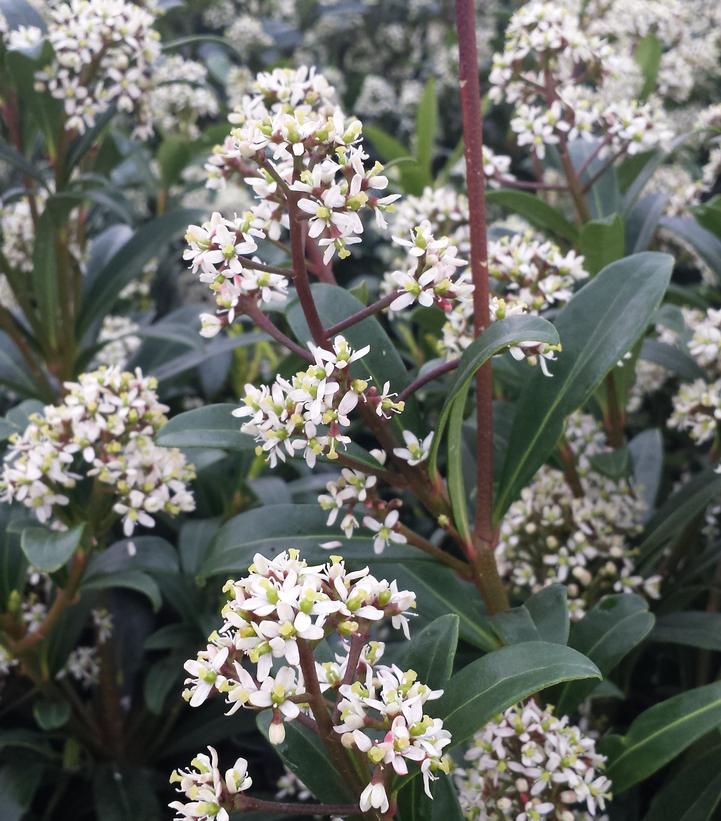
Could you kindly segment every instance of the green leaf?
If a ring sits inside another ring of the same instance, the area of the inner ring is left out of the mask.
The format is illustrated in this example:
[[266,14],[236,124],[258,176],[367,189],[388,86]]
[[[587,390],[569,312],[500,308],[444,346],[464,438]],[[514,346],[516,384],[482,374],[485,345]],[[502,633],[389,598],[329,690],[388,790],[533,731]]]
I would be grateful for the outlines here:
[[119,571],[134,570],[167,573],[177,573],[180,569],[176,550],[170,542],[160,536],[145,535],[120,540],[92,557],[85,574],[85,579],[89,580],[96,576],[107,576]]
[[716,813],[721,803],[721,746],[716,745],[710,750],[705,751],[699,759],[692,761],[663,784],[655,794],[648,813],[644,817],[643,821],[708,821],[718,817]]
[[164,816],[153,786],[153,773],[139,768],[109,763],[98,762],[92,772],[93,791],[95,807],[95,817],[104,821],[161,821]]
[[652,428],[641,432],[630,441],[628,446],[631,458],[635,486],[639,489],[639,493],[643,499],[649,518],[653,510],[663,471],[663,439],[659,428]]
[[521,700],[546,688],[564,681],[602,677],[595,665],[574,649],[557,644],[533,641],[502,648],[490,653],[467,666],[451,678],[441,699],[435,703],[434,713],[443,718],[445,727],[453,736],[452,745],[456,746],[464,742],[496,715]]
[[7,163],[23,174],[38,182],[43,188],[47,187],[45,179],[38,167],[38,165],[29,161],[15,149],[0,139],[0,159]]
[[194,350],[180,355],[166,361],[151,370],[160,383],[165,383],[199,366],[208,361],[212,361],[238,348],[252,346],[269,339],[268,335],[261,333],[246,333],[228,337],[217,337],[200,350]]
[[[250,565],[257,551],[270,559],[290,547],[301,549],[301,557],[311,563],[328,561],[329,552],[319,546],[323,543],[337,540],[340,544],[334,551],[348,559],[366,559],[372,552],[370,535],[358,529],[350,539],[344,537],[343,533],[326,525],[327,514],[316,504],[275,504],[247,511],[232,518],[222,527],[208,550],[199,572],[202,577],[231,573],[242,573]],[[412,547],[391,545],[374,561],[391,562],[414,558],[414,551]]]
[[560,584],[552,584],[531,595],[524,603],[535,624],[540,638],[544,641],[566,645],[568,641],[570,628],[570,618],[568,608],[566,587]]
[[[607,596],[598,603],[579,621],[572,626],[569,637],[569,644],[594,662],[605,678],[617,666],[624,657],[648,635],[654,625],[654,616],[648,611],[648,602],[637,594],[627,593]],[[578,682],[564,685],[556,702],[559,715],[571,713],[593,690],[594,685],[587,682]]]
[[565,418],[588,400],[605,376],[641,336],[662,299],[670,278],[673,260],[669,255],[646,251],[613,263],[605,268],[576,294],[558,315],[555,322],[563,347],[553,367],[553,378],[546,378],[538,368],[528,380],[519,400],[495,505],[495,521],[499,521],[512,502],[553,450],[562,432]]
[[613,782],[614,793],[621,793],[654,773],[699,739],[721,724],[721,681],[684,692],[650,708],[635,719],[624,737],[621,749],[610,757],[607,773]]
[[416,117],[416,156],[419,163],[427,174],[431,176],[431,169],[438,123],[438,104],[436,90],[435,79],[431,76],[426,83],[418,107]]
[[156,715],[161,715],[166,699],[173,688],[178,684],[183,667],[183,658],[177,655],[171,655],[161,659],[150,666],[143,685],[143,695],[145,704],[150,712]]
[[424,619],[432,620],[448,614],[455,614],[459,619],[459,635],[465,641],[487,652],[498,648],[500,644],[491,626],[489,617],[485,613],[475,588],[468,582],[462,580],[451,570],[434,562],[406,561],[389,569],[379,564],[377,555],[370,562],[372,570],[379,576],[387,575],[397,581],[399,589],[410,589],[416,594],[417,612]]
[[570,242],[574,244],[578,242],[578,230],[559,211],[536,195],[521,191],[510,189],[496,189],[487,191],[487,198],[488,202],[497,204],[506,210],[526,218],[532,225],[557,237]]
[[640,353],[640,358],[653,363],[660,365],[671,373],[686,381],[692,381],[696,379],[705,379],[706,373],[689,354],[676,347],[655,339],[648,338],[643,341]]
[[201,216],[201,212],[195,209],[179,209],[160,216],[146,223],[110,258],[85,291],[78,321],[78,336],[82,335],[93,323],[109,313],[123,288],[142,272],[143,267],[156,255],[165,244],[182,237],[188,225]]
[[524,605],[495,614],[492,618],[492,626],[501,641],[505,645],[519,644],[525,642],[540,640],[540,636],[530,613]]
[[117,588],[121,588],[133,590],[146,596],[150,602],[155,612],[159,611],[162,604],[161,594],[157,584],[149,574],[139,570],[126,570],[128,571],[115,572],[108,575],[97,575],[85,580],[82,585],[82,590],[99,590]]
[[641,69],[644,79],[644,84],[639,96],[640,101],[646,100],[651,93],[656,89],[657,77],[662,55],[662,45],[659,39],[653,32],[650,32],[639,40],[634,55],[636,61]]
[[[341,332],[352,346],[357,349],[370,344],[370,352],[352,367],[359,376],[370,374],[379,390],[387,380],[393,391],[400,392],[410,382],[408,373],[396,347],[375,317],[369,317]],[[326,328],[332,326],[364,308],[363,304],[342,287],[322,283],[312,285],[312,294],[321,320]],[[300,344],[305,344],[312,339],[300,305],[295,299],[287,309],[287,320]],[[410,397],[403,414],[403,426],[418,430],[420,424],[417,405],[414,399]]]
[[156,435],[156,442],[160,445],[168,447],[193,448],[217,448],[232,451],[254,450],[255,444],[254,438],[239,431],[241,422],[231,414],[239,406],[235,404],[214,404],[190,410],[173,417]]
[[364,125],[364,136],[369,139],[374,148],[387,168],[391,165],[397,165],[399,170],[401,187],[406,194],[420,195],[426,185],[432,185],[432,179],[430,175],[412,154],[411,150],[378,126]]
[[664,193],[650,193],[640,199],[626,215],[626,248],[628,254],[637,253],[648,249],[658,226],[660,220],[665,212],[669,197]]
[[51,346],[56,344],[60,319],[60,297],[57,252],[57,233],[59,226],[53,218],[51,212],[46,210],[40,217],[37,230],[43,241],[35,243],[33,251],[33,269],[31,275],[32,291],[37,301],[38,312],[48,341]]
[[401,789],[398,796],[398,816],[401,821],[463,821],[464,816],[460,806],[458,796],[450,776],[440,773],[438,779],[431,783],[432,800],[428,798],[423,787],[422,779],[414,778]]
[[694,219],[678,217],[665,217],[660,220],[659,225],[668,230],[690,245],[715,274],[717,281],[721,282],[721,239],[703,227]]
[[445,428],[448,423],[456,398],[462,394],[464,400],[475,374],[491,357],[509,347],[525,342],[534,341],[558,344],[559,338],[557,331],[548,321],[536,316],[513,316],[492,323],[463,353],[453,379],[447,391],[436,428],[429,458],[429,471],[432,476],[437,468],[438,453]]
[[721,651],[721,614],[717,613],[701,611],[687,611],[668,614],[660,617],[650,637],[652,641],[664,643],[677,644],[715,651]]
[[164,188],[168,188],[178,182],[183,171],[193,158],[194,152],[194,146],[187,138],[178,136],[167,136],[160,145],[156,154],[156,159],[160,169],[161,182]]
[[679,537],[687,525],[704,511],[708,504],[717,499],[721,491],[721,476],[710,468],[694,477],[668,499],[651,519],[646,528],[643,540],[638,549],[639,555],[639,569],[643,569],[652,564],[653,560],[662,552],[667,545]]
[[624,222],[618,213],[605,218],[587,222],[580,228],[579,248],[585,259],[585,267],[592,276],[596,274],[607,265],[623,257],[625,249]]
[[629,453],[628,447],[624,446],[614,450],[604,451],[590,456],[589,460],[594,468],[596,470],[603,475],[616,480],[628,476],[630,464]]
[[[463,469],[463,420],[467,395],[470,386],[470,382],[455,398],[451,405],[449,420],[449,433],[447,443],[447,483],[451,506],[454,525],[462,539],[468,544],[471,540],[471,532],[468,514],[468,495],[466,491]],[[441,431],[437,429],[436,436],[440,435]]]
[[459,632],[459,617],[455,614],[447,614],[434,620],[412,638],[407,647],[404,657],[404,669],[413,669],[418,675],[419,680],[433,689],[443,689],[451,676]]
[[58,532],[39,527],[31,527],[23,530],[21,536],[21,547],[31,565],[39,570],[47,572],[55,572],[66,564],[72,556],[80,544],[84,528],[84,523],[66,531]]
[[34,703],[33,708],[33,715],[40,728],[46,731],[51,731],[60,728],[66,724],[71,714],[71,709],[68,702],[55,700],[41,699]]
[[[308,788],[319,801],[337,803],[352,803],[353,799],[345,783],[327,754],[319,736],[295,721],[285,723],[286,737],[282,743],[273,747],[285,764]],[[271,716],[268,710],[257,716],[257,726],[267,740]]]

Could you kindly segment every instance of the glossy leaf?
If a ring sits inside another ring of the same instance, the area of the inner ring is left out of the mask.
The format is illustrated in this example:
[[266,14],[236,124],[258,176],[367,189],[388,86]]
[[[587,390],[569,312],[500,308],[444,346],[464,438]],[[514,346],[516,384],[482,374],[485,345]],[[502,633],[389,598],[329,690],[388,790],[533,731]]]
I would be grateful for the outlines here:
[[569,638],[570,624],[570,617],[568,608],[566,587],[560,584],[552,584],[533,594],[523,604],[531,615],[540,637],[544,641],[562,644],[566,644]]
[[58,729],[66,724],[71,715],[71,709],[69,703],[65,701],[44,699],[39,699],[33,706],[33,715],[39,727],[44,730],[49,731]]
[[715,651],[721,651],[721,614],[717,613],[701,611],[688,611],[668,614],[660,617],[650,637],[655,642],[677,644]]
[[660,66],[663,48],[659,38],[652,32],[650,32],[639,40],[635,50],[634,56],[636,61],[641,69],[644,79],[644,84],[638,99],[644,100],[653,92],[656,87],[658,71]]
[[85,525],[79,525],[67,531],[50,531],[40,527],[30,527],[23,530],[21,536],[21,546],[30,564],[39,570],[47,572],[55,572],[68,562],[80,544]]
[[459,633],[459,617],[455,614],[447,614],[436,619],[412,637],[404,655],[404,669],[413,669],[418,675],[418,679],[433,689],[443,689],[452,673]]
[[175,356],[152,369],[153,373],[160,383],[168,382],[204,364],[239,348],[253,346],[260,342],[268,340],[268,336],[262,333],[244,333],[229,337],[217,337],[201,349],[192,351]]
[[[447,614],[455,614],[459,619],[459,635],[465,641],[485,651],[490,651],[498,648],[500,643],[492,628],[475,589],[470,583],[462,580],[451,570],[436,563],[412,561],[399,564],[387,570],[381,565],[374,572],[379,576],[387,575],[397,580],[399,588],[413,590],[416,595],[418,614],[425,619],[431,620]],[[374,557],[371,563],[372,569],[378,558]]]
[[663,440],[659,428],[651,428],[637,434],[629,443],[628,447],[631,459],[634,482],[645,503],[647,518],[651,516],[662,477],[663,463]]
[[538,369],[530,377],[519,400],[495,507],[495,518],[498,522],[511,503],[553,450],[561,434],[566,416],[584,404],[606,375],[641,336],[662,299],[670,278],[673,261],[669,255],[648,252],[623,259],[608,266],[578,292],[558,315],[555,322],[563,348],[552,368],[553,378],[547,378]]
[[664,217],[659,224],[673,234],[677,235],[681,240],[691,245],[716,276],[718,281],[721,281],[721,239],[703,227],[694,219],[682,217]]
[[253,437],[240,432],[241,420],[233,416],[232,412],[238,408],[237,404],[208,405],[179,414],[171,419],[156,435],[156,442],[162,446],[188,448],[216,448],[232,451],[254,450],[255,444]]
[[[327,514],[316,504],[275,504],[247,511],[232,518],[222,527],[208,550],[199,573],[205,577],[222,574],[243,572],[252,562],[257,551],[270,559],[289,547],[298,548],[309,563],[328,561],[329,551],[319,545],[329,542],[338,542],[337,551],[347,559],[366,559],[372,551],[370,534],[358,529],[350,539],[345,538],[340,529],[326,526]],[[414,558],[418,555],[414,548],[404,545],[391,545],[375,561],[390,562]]]
[[101,590],[115,588],[120,588],[132,590],[142,594],[150,601],[154,611],[158,611],[162,604],[160,589],[154,579],[144,571],[136,570],[126,570],[103,575],[95,575],[83,581],[82,590]]
[[651,775],[679,755],[693,743],[721,724],[721,681],[687,691],[655,705],[644,712],[633,721],[627,733],[622,739],[622,746],[610,756],[607,774],[612,779],[615,793],[620,793]]
[[671,373],[679,377],[684,381],[691,381],[697,379],[705,379],[706,373],[689,354],[674,346],[650,338],[644,340],[641,349],[640,358],[653,363],[660,365]]
[[559,338],[555,329],[547,320],[533,316],[513,316],[493,323],[464,351],[447,392],[435,431],[429,462],[429,472],[433,474],[437,465],[437,458],[444,431],[449,419],[456,397],[466,395],[472,380],[479,368],[496,354],[509,347],[525,342],[534,341],[558,344]]
[[644,817],[643,821],[708,821],[718,817],[717,812],[721,803],[721,746],[715,745],[709,750],[705,750],[700,757],[690,762],[663,784],[654,796],[649,811]]
[[585,259],[585,267],[592,276],[596,274],[607,265],[623,257],[625,249],[624,222],[618,213],[612,216],[587,222],[580,228],[579,248]]
[[541,230],[549,232],[557,237],[575,244],[578,240],[578,231],[575,226],[566,219],[561,212],[536,195],[522,191],[510,189],[496,189],[487,191],[487,199],[489,203],[497,204],[512,213],[516,213],[525,218],[533,225]]
[[[324,746],[318,735],[294,721],[285,723],[286,735],[282,743],[273,747],[285,764],[308,788],[320,801],[337,803],[352,803],[353,800],[342,778],[329,758]],[[269,710],[259,714],[257,718],[258,728],[267,739],[271,717]]]
[[416,158],[426,173],[430,175],[438,123],[438,104],[436,90],[435,79],[431,76],[426,83],[418,107],[416,117]]
[[401,789],[398,796],[398,816],[400,821],[463,821],[464,816],[460,806],[458,797],[451,776],[439,772],[437,780],[431,783],[432,801],[425,793],[422,778],[414,778]]
[[[627,593],[607,596],[598,603],[579,621],[572,626],[569,637],[569,644],[594,662],[605,678],[619,664],[621,660],[649,634],[654,624],[654,616],[649,612],[647,600],[635,594]],[[567,714],[575,709],[580,702],[590,694],[595,686],[589,682],[576,682],[562,686],[557,702],[558,714]]]
[[200,217],[201,213],[194,209],[179,209],[160,216],[146,223],[111,257],[86,290],[84,294],[78,322],[78,332],[81,336],[92,323],[106,315],[112,308],[123,288],[141,273],[143,268],[159,251],[164,245],[175,239],[181,239],[188,225]]
[[560,682],[581,679],[600,679],[600,673],[594,664],[574,649],[557,644],[539,641],[522,643],[497,650],[473,662],[452,677],[445,689],[444,696],[435,704],[435,713],[444,719],[444,725],[453,735],[453,746],[463,743],[494,716],[520,700]]

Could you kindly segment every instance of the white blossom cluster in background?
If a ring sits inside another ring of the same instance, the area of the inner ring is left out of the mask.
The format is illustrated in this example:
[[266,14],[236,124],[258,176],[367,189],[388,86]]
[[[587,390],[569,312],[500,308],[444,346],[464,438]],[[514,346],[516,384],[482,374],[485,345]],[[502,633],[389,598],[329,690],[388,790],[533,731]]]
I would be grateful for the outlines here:
[[604,811],[605,804],[611,797],[611,781],[604,774],[606,758],[596,752],[594,739],[586,735],[566,717],[555,717],[552,707],[541,708],[534,700],[511,707],[488,724],[474,736],[472,744],[465,753],[465,766],[454,773],[463,815],[473,821],[539,821],[545,819],[564,821],[586,821]]
[[94,357],[93,364],[98,367],[103,366],[109,367],[124,368],[141,344],[141,339],[137,334],[139,327],[135,321],[124,315],[106,315],[103,320],[98,335],[97,343],[101,346]]
[[689,353],[700,367],[707,373],[707,379],[699,378],[690,382],[682,383],[673,399],[673,412],[668,421],[669,427],[687,432],[694,442],[701,444],[716,440],[721,414],[721,310],[709,309],[706,313],[693,309],[685,309],[683,313],[685,322],[691,333],[687,346]]
[[544,159],[547,147],[577,140],[602,139],[605,153],[633,154],[667,144],[672,136],[660,105],[652,101],[639,102],[626,86],[620,94],[613,79],[615,75],[625,80],[634,67],[633,60],[617,53],[606,39],[583,30],[575,13],[576,0],[569,4],[532,0],[515,12],[506,29],[504,51],[494,56],[490,79],[492,100],[497,103],[506,102],[516,107],[510,124],[520,146],[526,146],[539,159]]
[[352,378],[349,373],[349,365],[362,359],[369,351],[369,346],[354,351],[343,336],[339,335],[332,340],[332,350],[309,345],[314,361],[306,370],[297,372],[290,381],[278,375],[271,387],[246,384],[241,406],[232,415],[248,420],[242,423],[241,431],[253,436],[258,444],[258,452],[264,454],[272,467],[299,451],[310,468],[314,467],[318,457],[322,455],[330,459],[337,459],[338,447],[345,447],[351,441],[346,431],[350,424],[349,413],[362,401],[372,404],[377,414],[401,413],[404,403],[395,401],[387,382],[381,395],[377,390],[369,391],[368,380]]
[[97,118],[114,104],[120,111],[135,114],[137,136],[146,137],[152,132],[152,115],[147,94],[151,84],[152,67],[160,55],[160,35],[153,27],[156,17],[149,10],[125,0],[72,0],[49,9],[47,38],[54,50],[53,60],[37,77],[38,84],[63,102],[67,119],[67,128],[82,133],[96,122]]
[[196,139],[201,134],[197,123],[203,119],[217,116],[219,109],[217,97],[207,82],[208,72],[204,64],[176,55],[166,57],[153,66],[152,79],[148,106],[152,114],[155,128],[164,133],[174,136],[182,135],[190,139]]
[[[225,584],[228,600],[222,610],[223,626],[209,637],[209,646],[184,666],[189,675],[183,697],[195,707],[216,693],[224,696],[232,714],[240,709],[272,710],[268,734],[271,742],[277,744],[285,739],[285,723],[309,714],[308,676],[314,676],[325,695],[336,694],[338,712],[333,727],[344,747],[363,753],[373,777],[358,800],[362,810],[389,808],[385,785],[390,774],[406,775],[410,764],[421,768],[427,793],[436,770],[449,771],[442,751],[451,740],[441,721],[425,715],[424,704],[442,695],[419,682],[414,671],[378,664],[384,645],[368,639],[372,629],[385,620],[408,636],[408,610],[416,606],[413,592],[399,590],[396,583],[374,578],[367,569],[349,572],[340,557],[332,557],[326,565],[310,566],[300,558],[297,550],[287,550],[271,560],[257,554],[246,578]],[[313,656],[313,643],[323,639],[335,639],[338,652],[334,662],[318,663]],[[181,781],[180,790],[192,799],[193,795]],[[180,804],[174,805],[181,815],[184,811]],[[369,732],[371,726],[382,732]]]
[[[26,197],[21,197],[4,204],[0,209],[0,233],[2,237],[2,254],[9,266],[23,273],[30,273],[33,269],[33,253],[35,238],[34,224],[30,200]],[[38,193],[35,197],[36,206],[41,212],[47,196]]]
[[158,447],[154,442],[153,436],[166,421],[167,407],[158,401],[155,379],[144,377],[139,369],[133,373],[103,367],[96,371],[80,375],[78,382],[66,382],[63,402],[31,416],[25,432],[12,436],[4,461],[0,482],[3,502],[20,502],[33,511],[39,521],[61,527],[67,524],[63,510],[71,503],[70,492],[85,477],[95,478],[113,513],[122,517],[125,535],[131,535],[137,525],[153,527],[156,515],[161,512],[172,516],[194,509],[194,500],[188,485],[196,473],[179,449]]
[[601,596],[610,592],[641,592],[654,598],[658,595],[659,577],[644,578],[634,571],[634,552],[628,541],[642,529],[644,504],[630,478],[611,479],[593,467],[592,458],[607,451],[604,434],[599,424],[589,415],[577,413],[569,418],[565,435],[569,455],[574,461],[579,487],[573,494],[561,470],[547,465],[542,467],[521,494],[521,498],[512,504],[501,526],[497,555],[500,573],[519,594],[525,596],[553,583],[564,583],[567,587],[572,618],[580,618]]

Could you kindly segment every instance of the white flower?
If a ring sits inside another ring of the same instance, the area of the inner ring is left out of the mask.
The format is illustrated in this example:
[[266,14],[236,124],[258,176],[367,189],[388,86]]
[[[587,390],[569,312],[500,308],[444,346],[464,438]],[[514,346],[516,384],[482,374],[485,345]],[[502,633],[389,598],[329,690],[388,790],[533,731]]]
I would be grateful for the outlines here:
[[403,544],[407,542],[407,538],[396,529],[398,524],[399,516],[399,511],[394,509],[387,514],[382,522],[378,521],[371,516],[365,516],[363,519],[363,525],[375,533],[373,544],[374,552],[378,554],[382,553],[386,546],[392,543]]
[[394,448],[393,452],[396,457],[405,461],[411,466],[415,466],[420,464],[428,458],[434,436],[434,432],[429,433],[421,442],[412,432],[404,429],[403,436],[406,447],[398,448]]
[[367,812],[374,808],[382,813],[388,812],[389,806],[389,801],[382,780],[376,783],[370,782],[364,789],[360,797],[359,806],[362,812]]

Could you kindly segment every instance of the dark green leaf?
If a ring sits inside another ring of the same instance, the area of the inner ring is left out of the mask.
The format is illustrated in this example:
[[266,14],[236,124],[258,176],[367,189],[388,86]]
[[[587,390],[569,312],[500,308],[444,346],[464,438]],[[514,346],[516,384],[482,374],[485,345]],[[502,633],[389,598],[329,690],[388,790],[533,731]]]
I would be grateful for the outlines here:
[[595,665],[579,652],[563,645],[533,641],[502,648],[475,661],[453,676],[445,689],[444,695],[435,705],[434,713],[444,719],[444,726],[452,733],[454,746],[463,743],[492,718],[517,702],[552,685],[565,681],[601,677]]
[[162,446],[188,448],[216,448],[233,451],[254,450],[255,444],[253,437],[240,432],[241,421],[232,415],[238,404],[215,404],[190,410],[173,417],[156,435],[156,442]]
[[615,793],[620,793],[651,775],[677,756],[693,743],[721,724],[721,681],[684,692],[650,708],[635,719],[623,739],[623,747],[609,759],[608,776],[612,779]]
[[54,572],[66,564],[79,546],[82,536],[84,525],[79,525],[70,530],[59,532],[46,530],[40,527],[32,527],[24,529],[21,536],[21,546],[30,564],[39,570],[47,572]]
[[78,321],[78,332],[81,336],[89,326],[106,315],[112,308],[123,288],[141,273],[143,268],[152,258],[156,256],[164,245],[183,236],[188,224],[199,218],[200,212],[194,209],[179,209],[160,216],[144,224],[109,260],[85,291]]
[[98,763],[94,769],[92,777],[95,808],[95,817],[104,821],[160,821],[165,817],[154,790],[151,773],[141,769],[109,763]]
[[407,647],[404,657],[404,669],[414,669],[418,675],[419,680],[433,689],[443,689],[452,673],[459,632],[459,617],[454,614],[448,614],[434,620],[412,638]]
[[138,570],[128,570],[126,571],[114,572],[108,575],[97,575],[85,580],[82,586],[83,590],[97,590],[117,588],[129,589],[141,593],[147,597],[156,613],[160,608],[162,604],[160,591],[156,582],[145,572]]
[[[285,722],[286,736],[284,742],[273,747],[285,764],[308,788],[319,801],[330,802],[352,803],[353,800],[343,780],[334,765],[328,757],[324,746],[317,734],[295,722]],[[257,722],[260,730],[267,739],[271,717],[268,710],[258,715]]]
[[464,816],[459,804],[458,796],[450,776],[440,773],[438,779],[431,784],[432,800],[428,798],[423,787],[422,779],[418,778],[413,779],[400,790],[398,797],[398,809],[400,821],[463,821]]
[[661,218],[665,211],[669,197],[664,193],[652,193],[640,199],[626,216],[626,249],[628,254],[638,253],[642,251],[648,250]]
[[175,548],[166,540],[159,536],[146,535],[120,540],[100,553],[94,555],[89,564],[85,576],[86,581],[98,576],[106,576],[119,571],[135,570],[156,572],[177,573],[179,569],[178,557]]
[[32,163],[16,150],[3,141],[0,141],[0,159],[12,166],[23,174],[37,181],[44,189],[46,186],[46,181],[37,164]]
[[416,156],[420,165],[430,175],[438,123],[438,103],[436,93],[435,79],[431,76],[427,81],[417,109],[416,120]]
[[161,715],[166,700],[170,692],[178,685],[183,669],[183,658],[173,654],[160,660],[151,665],[145,678],[143,688],[143,695],[145,704],[150,712],[156,715]]
[[33,704],[33,714],[37,723],[42,730],[49,731],[58,729],[66,724],[71,714],[71,709],[69,703],[64,701],[53,701],[46,699],[40,699]]
[[193,158],[194,148],[192,144],[187,138],[179,136],[167,136],[159,146],[156,157],[160,170],[162,184],[165,189],[177,183],[184,169]]
[[[624,657],[648,635],[654,625],[654,617],[648,610],[648,601],[635,594],[627,593],[607,596],[598,603],[578,622],[572,626],[568,643],[594,662],[605,677],[613,670]],[[559,714],[569,714],[594,688],[590,682],[578,682],[564,685],[556,702]]]
[[588,457],[595,470],[607,477],[617,480],[627,476],[629,472],[630,462],[628,448],[625,446],[614,450],[604,451]]
[[406,194],[420,195],[426,185],[432,184],[432,179],[429,172],[424,169],[408,148],[392,136],[379,127],[365,124],[364,129],[364,136],[368,138],[388,170],[391,165],[397,165],[399,170],[401,187]]
[[665,643],[677,644],[715,651],[721,651],[721,614],[702,611],[688,611],[668,614],[659,618],[650,637],[653,641]]
[[[329,551],[319,545],[330,541],[339,542],[334,551],[348,559],[366,559],[372,552],[370,535],[358,529],[350,539],[344,537],[343,533],[326,525],[327,514],[316,504],[276,504],[250,510],[233,517],[221,528],[209,549],[199,572],[203,577],[231,573],[243,573],[252,562],[257,551],[270,559],[290,547],[301,549],[301,557],[312,563],[328,561]],[[386,549],[375,561],[390,562],[414,558],[414,549],[405,545],[393,546]]]
[[683,241],[687,243],[692,247],[715,274],[717,281],[721,282],[721,239],[703,227],[694,219],[678,217],[665,217],[660,220],[660,225],[679,237]]
[[700,758],[691,762],[663,784],[655,794],[649,811],[642,821],[710,821],[718,817],[716,813],[721,803],[721,746],[715,745],[712,749],[706,750]]
[[[468,514],[468,497],[463,468],[463,420],[467,395],[470,386],[470,382],[455,397],[450,407],[450,413],[448,418],[449,432],[447,442],[447,484],[451,505],[453,520],[456,529],[463,540],[468,544],[471,540],[471,533]],[[437,428],[435,436],[441,436],[441,430]]]
[[646,252],[623,259],[608,266],[578,292],[557,316],[556,325],[563,347],[553,368],[553,378],[547,378],[538,370],[529,378],[519,401],[495,507],[495,518],[498,522],[511,503],[552,451],[561,435],[565,418],[587,401],[605,376],[641,336],[662,299],[670,277],[673,261],[669,255]]
[[552,584],[533,594],[523,604],[531,616],[536,627],[541,640],[565,645],[569,641],[570,619],[568,608],[566,587],[560,584]]
[[645,100],[656,88],[657,77],[662,55],[663,48],[659,38],[652,32],[650,32],[638,41],[634,56],[636,61],[640,67],[644,78],[644,84],[639,96],[639,100]]
[[474,375],[482,365],[493,356],[506,348],[525,342],[533,341],[557,344],[559,340],[558,333],[548,321],[536,316],[514,316],[494,322],[464,351],[447,392],[435,431],[429,462],[429,470],[432,475],[436,471],[438,451],[455,400],[462,392],[465,397]]
[[648,337],[643,342],[640,354],[640,358],[660,365],[671,373],[686,381],[705,378],[705,372],[688,353],[670,345]]
[[624,224],[623,220],[619,214],[613,214],[612,216],[588,222],[581,227],[579,242],[580,250],[585,259],[585,267],[591,275],[594,275],[607,265],[623,257],[625,249]]
[[630,441],[628,446],[633,468],[634,483],[643,499],[649,518],[653,510],[661,479],[663,466],[663,440],[659,428],[653,428],[641,432]]
[[487,192],[488,202],[497,204],[506,210],[523,216],[533,225],[541,230],[549,232],[557,237],[575,244],[578,240],[578,230],[563,215],[562,213],[536,195],[527,192],[510,189],[496,189]]
[[223,338],[218,336],[200,350],[196,350],[176,356],[153,369],[153,373],[160,383],[164,383],[193,369],[207,362],[212,361],[238,348],[251,346],[269,339],[264,333],[247,333]]

